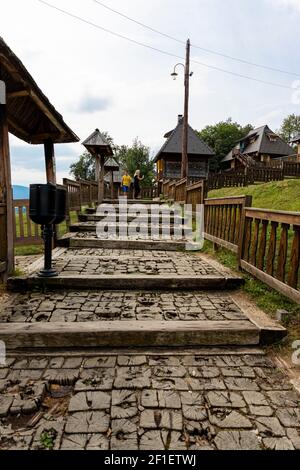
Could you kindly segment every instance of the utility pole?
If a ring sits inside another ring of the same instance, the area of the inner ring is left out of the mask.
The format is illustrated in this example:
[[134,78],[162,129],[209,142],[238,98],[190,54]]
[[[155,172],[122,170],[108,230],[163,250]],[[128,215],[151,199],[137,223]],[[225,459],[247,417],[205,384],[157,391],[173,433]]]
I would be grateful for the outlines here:
[[185,86],[184,101],[184,113],[183,122],[182,145],[182,152],[181,173],[181,177],[184,178],[188,176],[188,123],[189,101],[189,89],[190,67],[190,41],[188,38],[186,46],[186,54],[185,71],[184,88]]

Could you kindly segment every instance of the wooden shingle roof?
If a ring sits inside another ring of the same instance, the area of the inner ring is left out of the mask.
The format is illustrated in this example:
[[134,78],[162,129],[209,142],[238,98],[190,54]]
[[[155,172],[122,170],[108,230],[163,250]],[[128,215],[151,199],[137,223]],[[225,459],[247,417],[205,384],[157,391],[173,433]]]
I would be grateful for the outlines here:
[[[155,161],[159,160],[163,154],[181,154],[182,150],[182,141],[183,125],[183,121],[184,120],[180,119],[176,127],[173,131],[169,132],[165,135],[168,138],[159,151],[155,158]],[[198,155],[211,157],[215,155],[211,148],[206,144],[190,126],[188,126],[188,155]]]
[[55,143],[78,142],[79,138],[67,125],[64,121],[62,116],[57,111],[35,82],[33,78],[20,60],[7,45],[4,40],[0,36],[0,79],[6,84],[7,102],[7,109],[9,132],[21,139],[32,144],[42,144],[45,140],[50,139]]

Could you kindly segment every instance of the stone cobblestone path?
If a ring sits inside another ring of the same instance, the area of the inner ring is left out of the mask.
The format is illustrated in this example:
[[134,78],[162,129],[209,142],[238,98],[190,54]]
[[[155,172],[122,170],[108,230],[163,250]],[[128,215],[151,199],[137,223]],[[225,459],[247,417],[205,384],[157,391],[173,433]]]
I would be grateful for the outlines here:
[[241,279],[204,255],[181,251],[185,241],[144,239],[141,235],[137,240],[97,240],[95,230],[87,230],[97,219],[90,210],[80,216],[82,231],[77,231],[79,224],[70,228],[72,232],[64,241],[68,246],[54,250],[54,265],[60,275],[50,280],[40,279],[37,274],[43,265],[38,261],[27,267],[27,260],[19,265],[28,271],[23,276],[9,280],[9,292],[4,295],[0,307],[0,339],[8,346],[6,362],[0,366],[0,450],[49,449],[100,450],[232,450],[300,449],[300,404],[299,387],[265,353],[263,344],[279,340],[285,333],[283,328],[260,315],[256,316],[237,301],[233,291],[241,285]]
[[9,356],[6,367],[0,368],[0,449],[45,449],[43,436],[50,436],[51,445],[55,449],[99,449],[126,450],[141,449],[150,450],[253,449],[300,449],[300,398],[282,372],[259,350],[241,351],[202,351],[181,352],[117,352],[77,353],[70,356],[50,353]]

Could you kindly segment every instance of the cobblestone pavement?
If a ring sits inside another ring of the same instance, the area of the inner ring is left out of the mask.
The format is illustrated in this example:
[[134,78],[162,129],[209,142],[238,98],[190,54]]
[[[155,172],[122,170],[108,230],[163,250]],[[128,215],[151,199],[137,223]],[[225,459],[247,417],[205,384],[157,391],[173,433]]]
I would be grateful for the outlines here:
[[246,315],[242,312],[227,293],[207,292],[184,293],[162,292],[112,291],[99,292],[89,291],[68,291],[50,292],[31,292],[9,296],[0,308],[0,323],[7,322],[37,322],[60,321],[58,322],[121,320],[216,320],[243,320],[247,319]]
[[91,239],[114,240],[125,240],[123,241],[132,240],[141,240],[156,241],[160,240],[169,241],[187,241],[191,238],[184,235],[180,236],[182,237],[175,236],[172,234],[154,233],[150,234],[138,233],[134,234],[134,236],[129,234],[125,237],[120,234],[115,234],[107,232],[102,233],[101,237],[97,236],[96,232],[91,232],[85,231],[87,232],[73,232],[72,234],[74,238],[87,239]]
[[143,353],[127,355],[115,353],[94,353],[72,356],[39,356],[35,355],[8,358],[6,367],[0,368],[0,449],[106,449],[119,450],[146,449],[150,450],[219,449],[300,449],[300,419],[299,396],[294,390],[288,379],[268,358],[260,354],[237,354],[228,352],[194,353]]
[[163,275],[167,274],[174,275],[216,275],[220,274],[215,268],[198,256],[197,257],[193,254],[178,252],[138,250],[118,250],[94,249],[83,248],[81,249],[70,249],[63,255],[55,259],[54,264],[55,269],[61,274],[66,275],[105,275],[138,274],[143,275],[147,274],[152,275]]
[[16,256],[15,259],[15,263],[16,267],[20,269],[21,271],[25,272],[29,265],[38,260],[43,255],[39,254],[36,254],[38,255],[19,256]]

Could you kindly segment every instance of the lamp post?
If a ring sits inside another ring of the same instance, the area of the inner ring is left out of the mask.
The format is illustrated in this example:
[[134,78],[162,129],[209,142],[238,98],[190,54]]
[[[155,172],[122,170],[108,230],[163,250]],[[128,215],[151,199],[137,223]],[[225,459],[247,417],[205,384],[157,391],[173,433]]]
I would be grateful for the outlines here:
[[185,76],[184,81],[184,86],[185,90],[184,97],[184,113],[183,122],[182,145],[182,152],[181,173],[181,177],[184,178],[188,176],[188,123],[189,101],[189,80],[193,73],[194,72],[190,72],[190,41],[188,38],[186,46],[186,58],[185,65],[181,63],[176,64],[173,71],[171,75],[175,81],[179,73],[176,72],[176,67],[180,65],[184,67],[184,72]]

